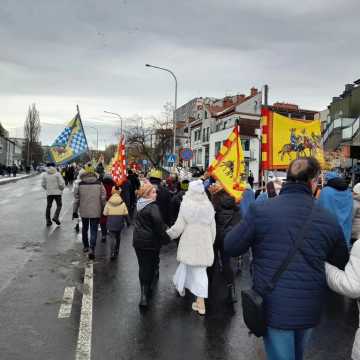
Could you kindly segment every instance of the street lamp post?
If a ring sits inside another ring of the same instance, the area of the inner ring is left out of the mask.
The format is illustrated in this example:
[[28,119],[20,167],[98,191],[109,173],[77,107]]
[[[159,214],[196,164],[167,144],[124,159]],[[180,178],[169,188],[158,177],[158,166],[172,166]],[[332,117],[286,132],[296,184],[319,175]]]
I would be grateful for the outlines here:
[[174,73],[169,69],[156,66],[148,64],[145,64],[146,67],[149,67],[165,71],[171,74],[175,81],[175,106],[173,114],[173,153],[175,156],[176,152],[176,119],[175,114],[177,107],[177,79]]
[[121,136],[123,133],[123,119],[121,115],[117,113],[106,111],[103,112],[109,114],[110,114],[118,117],[121,121]]

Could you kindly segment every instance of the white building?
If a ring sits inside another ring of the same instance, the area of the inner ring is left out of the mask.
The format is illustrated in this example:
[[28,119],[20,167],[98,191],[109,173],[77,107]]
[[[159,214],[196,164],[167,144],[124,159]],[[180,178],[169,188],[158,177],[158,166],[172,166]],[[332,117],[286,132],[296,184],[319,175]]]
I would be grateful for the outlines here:
[[196,111],[192,111],[192,117],[186,127],[190,129],[190,144],[194,154],[191,165],[206,170],[233,129],[237,120],[239,120],[240,126],[241,137],[245,158],[246,172],[252,171],[255,179],[255,183],[258,182],[258,178],[260,162],[260,143],[257,134],[259,133],[261,110],[262,94],[253,87],[249,96],[242,95],[228,96],[222,99],[218,100],[206,98],[202,101],[192,102],[197,105]]

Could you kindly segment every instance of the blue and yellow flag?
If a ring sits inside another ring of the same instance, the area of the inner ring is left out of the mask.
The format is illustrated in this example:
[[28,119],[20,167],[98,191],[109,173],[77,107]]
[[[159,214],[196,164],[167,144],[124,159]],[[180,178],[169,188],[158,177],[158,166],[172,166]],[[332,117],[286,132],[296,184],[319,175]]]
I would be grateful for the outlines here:
[[58,165],[64,164],[74,160],[82,154],[88,151],[88,146],[87,141],[81,121],[79,113],[69,122],[69,124],[65,128],[58,136],[54,142],[51,146],[50,151],[50,155],[53,161]]

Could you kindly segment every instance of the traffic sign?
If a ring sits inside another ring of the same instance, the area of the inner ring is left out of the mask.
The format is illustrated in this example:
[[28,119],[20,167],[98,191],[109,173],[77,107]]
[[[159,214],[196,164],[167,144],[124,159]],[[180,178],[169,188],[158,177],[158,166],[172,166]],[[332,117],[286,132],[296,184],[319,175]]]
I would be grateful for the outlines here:
[[193,157],[193,151],[189,148],[185,148],[181,150],[180,155],[181,159],[185,161],[190,161]]
[[167,158],[167,162],[170,163],[175,163],[176,161],[176,155],[174,154],[169,154]]

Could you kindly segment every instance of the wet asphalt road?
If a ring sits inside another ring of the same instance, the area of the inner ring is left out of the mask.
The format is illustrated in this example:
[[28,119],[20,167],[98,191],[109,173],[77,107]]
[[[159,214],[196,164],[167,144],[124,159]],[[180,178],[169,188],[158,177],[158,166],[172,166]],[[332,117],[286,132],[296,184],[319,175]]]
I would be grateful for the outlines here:
[[[84,269],[88,261],[82,254],[81,238],[73,231],[71,204],[72,194],[68,188],[63,195],[63,221],[60,227],[46,228],[44,219],[45,197],[40,187],[40,177],[36,177],[0,186],[0,359],[12,360],[17,359],[75,359],[83,294]],[[167,360],[188,359],[265,360],[261,340],[249,336],[242,320],[240,303],[236,303],[234,312],[225,302],[226,291],[220,274],[216,274],[208,305],[208,314],[204,317],[197,316],[191,309],[192,296],[188,294],[184,299],[177,296],[171,284],[171,279],[177,265],[175,257],[176,247],[172,244],[163,249],[161,256],[160,279],[149,310],[141,313],[138,307],[139,288],[137,276],[137,261],[131,245],[132,228],[128,228],[123,233],[119,258],[114,263],[109,260],[109,245],[98,242],[96,260],[94,264],[94,284],[91,350],[91,359],[127,360],[136,359]],[[306,358],[310,360],[349,360],[358,317],[354,302],[348,301],[336,295],[329,293],[328,301],[325,305],[326,311],[322,323],[315,331]],[[57,319],[65,287],[75,286],[75,294],[70,318]],[[237,276],[237,287],[246,286],[250,280],[245,271]]]

